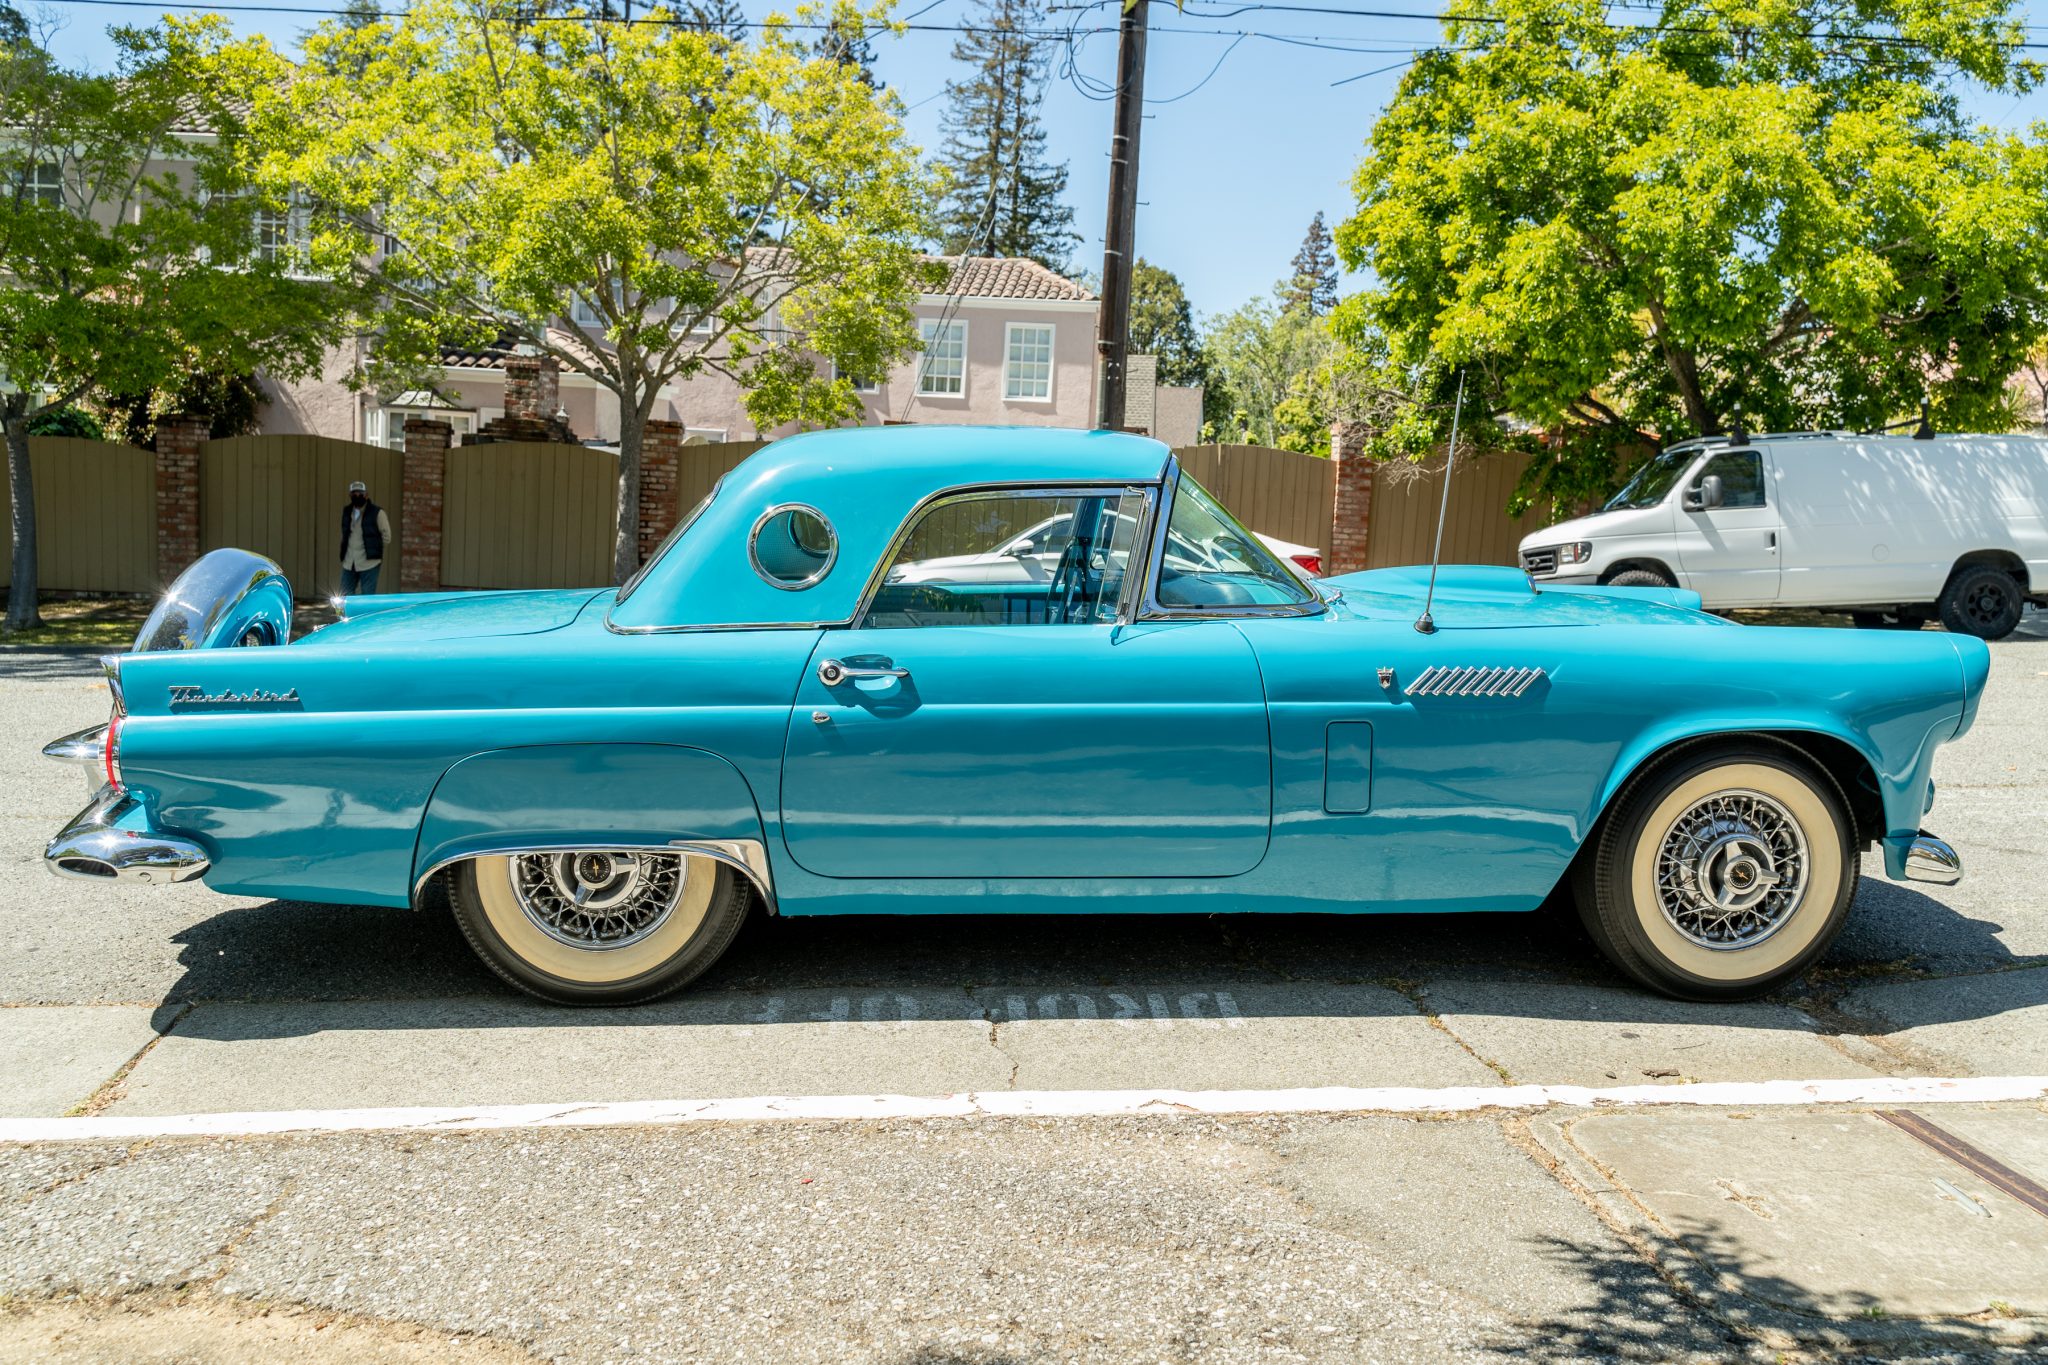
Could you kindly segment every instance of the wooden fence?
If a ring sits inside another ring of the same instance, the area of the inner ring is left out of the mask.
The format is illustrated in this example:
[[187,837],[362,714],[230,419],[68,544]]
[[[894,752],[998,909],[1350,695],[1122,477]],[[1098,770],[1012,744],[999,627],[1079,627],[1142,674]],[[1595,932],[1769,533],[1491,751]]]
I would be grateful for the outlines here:
[[679,454],[677,474],[677,519],[686,515],[709,494],[723,476],[747,457],[768,443],[764,441],[689,444],[682,447]]
[[[156,562],[155,457],[151,451],[127,445],[63,437],[31,437],[29,443],[36,507],[38,584],[44,590],[147,594],[159,588]],[[11,583],[11,498],[0,478],[0,587]]]
[[[1518,563],[1518,544],[1523,536],[1548,524],[1548,509],[1540,504],[1519,518],[1509,518],[1503,510],[1530,457],[1508,453],[1489,453],[1470,458],[1461,456],[1452,474],[1451,497],[1444,516],[1443,559],[1445,563],[1512,565]],[[1430,562],[1443,492],[1443,456],[1417,463],[1394,461],[1378,466],[1373,488],[1370,536],[1367,547],[1369,569]]]
[[300,598],[334,595],[340,587],[340,524],[351,481],[366,482],[370,499],[387,511],[395,542],[387,548],[380,592],[398,591],[397,557],[405,532],[402,514],[402,452],[342,439],[305,435],[268,435],[218,439],[205,442],[200,453],[200,551],[232,546],[267,556],[277,562]]
[[617,513],[618,459],[613,452],[578,445],[520,442],[497,442],[451,449],[446,455],[440,581],[445,588],[597,587],[613,582],[614,531]]
[[1326,557],[1330,550],[1334,490],[1332,464],[1325,458],[1280,449],[1235,445],[1180,447],[1175,452],[1185,470],[1229,509],[1249,530],[1297,544],[1314,547]]

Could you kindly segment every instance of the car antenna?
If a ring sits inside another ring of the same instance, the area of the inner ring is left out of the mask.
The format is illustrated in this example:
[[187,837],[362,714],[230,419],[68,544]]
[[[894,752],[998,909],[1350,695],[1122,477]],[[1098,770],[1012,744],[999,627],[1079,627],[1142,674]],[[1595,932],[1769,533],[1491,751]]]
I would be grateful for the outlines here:
[[1466,374],[1461,367],[1454,409],[1450,441],[1447,453],[1446,466],[1428,588],[1422,613],[1413,625],[1415,630],[1426,635],[1434,633],[1436,629],[1431,613],[1434,588],[1441,556],[1442,539],[1458,436],[1459,425]]

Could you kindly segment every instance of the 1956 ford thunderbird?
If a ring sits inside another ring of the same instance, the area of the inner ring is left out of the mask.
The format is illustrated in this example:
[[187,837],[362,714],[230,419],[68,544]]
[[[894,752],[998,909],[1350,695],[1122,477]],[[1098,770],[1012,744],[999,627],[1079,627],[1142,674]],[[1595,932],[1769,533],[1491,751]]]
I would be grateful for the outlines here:
[[[772,914],[1530,911],[1562,889],[1614,965],[1653,989],[1696,1000],[1752,997],[1790,979],[1824,952],[1849,913],[1863,849],[1880,846],[1889,876],[1954,882],[1955,853],[1923,830],[1934,750],[1972,724],[1989,666],[1984,643],[1957,635],[1744,628],[1702,612],[1693,593],[1652,588],[1542,587],[1507,567],[1446,567],[1419,630],[1430,570],[1390,569],[1309,581],[1278,560],[1152,441],[1123,434],[921,427],[818,433],[775,442],[734,469],[624,588],[357,597],[336,623],[291,644],[289,589],[268,559],[229,549],[204,556],[170,589],[129,653],[107,659],[113,719],[50,750],[96,766],[97,795],[46,851],[64,876],[156,883],[203,877],[218,891],[344,904],[409,905],[446,896],[481,959],[518,988],[567,1003],[644,1001],[681,987],[717,959],[752,906]],[[1015,574],[985,572],[993,548],[1020,545]]]

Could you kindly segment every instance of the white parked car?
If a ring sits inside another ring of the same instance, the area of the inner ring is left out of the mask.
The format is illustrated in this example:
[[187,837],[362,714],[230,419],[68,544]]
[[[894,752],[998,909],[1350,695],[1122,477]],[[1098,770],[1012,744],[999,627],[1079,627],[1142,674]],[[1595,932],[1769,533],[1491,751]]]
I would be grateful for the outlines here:
[[1996,640],[2017,627],[2027,603],[2048,604],[2048,439],[2031,436],[1897,437],[1818,432],[1766,434],[1737,443],[1719,436],[1676,444],[1645,463],[1601,511],[1532,533],[1520,545],[1520,564],[1535,581],[1681,587],[1698,592],[1709,609],[1782,606],[1847,610],[1859,625],[1917,629],[1936,616],[1948,629]]
[[[958,583],[1049,582],[1056,568],[1062,548],[1070,538],[1068,529],[1072,513],[1066,510],[1024,530],[988,551],[924,558],[890,571],[890,583]],[[1306,577],[1321,574],[1320,551],[1255,532],[1268,551]],[[1191,567],[1208,566],[1209,555],[1169,534],[1168,554]],[[1137,528],[1131,518],[1118,513],[1118,543],[1127,543]]]

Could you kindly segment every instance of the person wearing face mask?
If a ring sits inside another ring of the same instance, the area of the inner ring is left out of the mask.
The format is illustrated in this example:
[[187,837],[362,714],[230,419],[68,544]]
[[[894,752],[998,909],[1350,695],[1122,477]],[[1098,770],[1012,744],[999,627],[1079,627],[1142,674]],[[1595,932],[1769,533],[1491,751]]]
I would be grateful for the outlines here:
[[359,480],[349,485],[350,501],[343,509],[340,547],[342,595],[374,594],[386,545],[392,534],[388,516],[381,507],[369,500],[365,483]]

